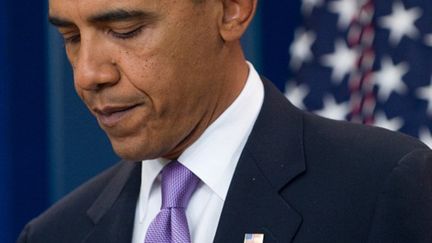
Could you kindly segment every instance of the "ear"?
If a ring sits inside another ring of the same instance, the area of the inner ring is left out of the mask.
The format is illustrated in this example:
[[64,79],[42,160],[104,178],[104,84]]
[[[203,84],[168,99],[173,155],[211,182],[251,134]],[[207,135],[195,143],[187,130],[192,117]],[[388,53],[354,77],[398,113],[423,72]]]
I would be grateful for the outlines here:
[[222,0],[223,4],[223,16],[221,20],[219,28],[222,39],[227,42],[239,40],[249,25],[255,13],[257,5],[257,0]]

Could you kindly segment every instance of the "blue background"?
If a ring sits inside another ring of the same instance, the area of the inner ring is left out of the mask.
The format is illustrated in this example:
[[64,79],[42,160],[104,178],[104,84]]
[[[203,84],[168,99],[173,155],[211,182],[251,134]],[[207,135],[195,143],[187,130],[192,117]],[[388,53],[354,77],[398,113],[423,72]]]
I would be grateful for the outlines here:
[[[9,0],[0,0],[0,242],[14,242],[18,234],[26,222],[40,213],[54,202],[90,177],[119,160],[114,154],[106,137],[74,92],[71,72],[62,47],[62,42],[55,29],[47,24],[47,4],[32,0],[15,1]],[[243,39],[243,43],[248,59],[252,61],[260,72],[272,80],[282,91],[290,75],[288,69],[288,52],[294,29],[301,21],[300,8],[300,1],[261,1],[257,15],[251,27]]]

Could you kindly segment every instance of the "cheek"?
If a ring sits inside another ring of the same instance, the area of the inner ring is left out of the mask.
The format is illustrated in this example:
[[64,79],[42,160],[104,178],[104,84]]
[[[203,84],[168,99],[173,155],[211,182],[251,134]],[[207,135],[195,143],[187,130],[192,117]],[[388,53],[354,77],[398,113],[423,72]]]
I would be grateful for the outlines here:
[[135,45],[133,49],[123,51],[119,60],[120,66],[125,79],[133,85],[141,93],[149,98],[155,112],[159,117],[174,116],[188,109],[190,114],[192,108],[197,106],[197,99],[200,83],[199,81],[204,75],[199,58],[204,59],[201,55],[203,52],[192,46],[193,42],[188,39],[178,39],[175,41],[167,41],[168,38],[150,47],[144,48]]
[[122,63],[124,79],[131,83],[132,86],[140,92],[152,99],[152,102],[156,102],[162,99],[170,97],[178,88],[178,80],[180,80],[180,74],[176,67],[170,63],[170,58],[165,57],[163,52],[156,55],[144,55],[140,56],[136,55],[129,55],[129,57],[123,57],[127,62]]

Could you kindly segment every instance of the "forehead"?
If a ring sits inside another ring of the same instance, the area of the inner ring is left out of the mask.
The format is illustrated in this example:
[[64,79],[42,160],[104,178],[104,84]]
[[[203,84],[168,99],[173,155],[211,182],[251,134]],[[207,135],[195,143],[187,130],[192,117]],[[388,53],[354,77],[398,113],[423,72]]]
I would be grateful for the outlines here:
[[75,21],[88,19],[89,17],[115,10],[137,11],[138,10],[148,12],[155,12],[168,11],[181,8],[185,2],[190,2],[190,0],[183,0],[179,1],[173,0],[170,1],[166,0],[49,0],[49,15],[73,20]]

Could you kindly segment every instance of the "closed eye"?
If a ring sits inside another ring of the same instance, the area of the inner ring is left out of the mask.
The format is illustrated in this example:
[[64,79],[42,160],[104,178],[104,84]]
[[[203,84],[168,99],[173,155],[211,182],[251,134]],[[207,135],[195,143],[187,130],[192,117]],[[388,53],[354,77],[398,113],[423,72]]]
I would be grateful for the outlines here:
[[110,34],[116,38],[123,39],[128,39],[133,38],[140,34],[143,30],[144,26],[140,26],[130,31],[124,32],[120,32],[112,30],[109,31]]
[[80,42],[80,35],[78,34],[74,35],[66,36],[63,36],[64,42],[66,44],[74,44]]

